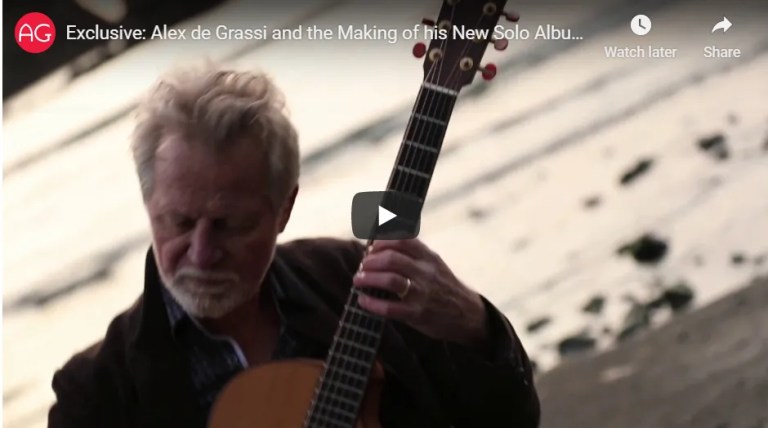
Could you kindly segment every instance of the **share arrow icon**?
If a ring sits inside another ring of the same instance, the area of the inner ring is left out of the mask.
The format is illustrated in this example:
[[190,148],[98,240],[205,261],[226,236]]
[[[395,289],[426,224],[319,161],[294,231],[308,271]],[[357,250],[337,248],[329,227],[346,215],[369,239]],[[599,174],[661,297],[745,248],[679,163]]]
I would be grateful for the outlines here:
[[716,24],[712,29],[712,33],[713,33],[718,30],[722,29],[724,33],[732,26],[732,23],[726,18],[728,17],[724,17],[721,21]]

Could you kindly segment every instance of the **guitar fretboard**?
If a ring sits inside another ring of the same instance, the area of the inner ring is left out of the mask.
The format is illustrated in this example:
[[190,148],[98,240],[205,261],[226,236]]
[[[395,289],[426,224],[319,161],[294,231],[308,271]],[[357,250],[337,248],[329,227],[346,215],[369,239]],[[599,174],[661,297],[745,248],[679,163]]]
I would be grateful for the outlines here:
[[[359,291],[353,290],[350,294],[328,354],[324,372],[317,387],[314,399],[307,416],[305,427],[318,428],[322,427],[353,428],[368,385],[369,377],[374,365],[386,320],[364,310],[358,305],[357,298]],[[387,186],[388,191],[397,192],[423,204],[443,142],[449,121],[458,95],[457,91],[424,82],[419,93]],[[367,293],[380,298],[393,298],[386,291],[374,290]]]

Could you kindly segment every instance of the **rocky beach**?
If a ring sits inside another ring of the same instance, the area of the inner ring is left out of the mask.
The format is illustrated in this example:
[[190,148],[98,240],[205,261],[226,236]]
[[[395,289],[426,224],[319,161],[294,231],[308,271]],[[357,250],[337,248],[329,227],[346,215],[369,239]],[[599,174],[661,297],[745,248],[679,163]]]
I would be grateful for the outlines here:
[[[768,78],[768,5],[759,1],[734,2],[727,12],[734,28],[716,36],[708,30],[724,14],[721,2],[648,1],[642,10],[656,22],[642,43],[678,49],[675,58],[605,58],[605,46],[638,44],[628,25],[637,8],[631,0],[604,0],[548,10],[534,1],[509,3],[522,17],[517,25],[571,28],[573,40],[512,40],[505,51],[489,50],[485,59],[498,65],[498,75],[489,82],[479,79],[461,92],[424,208],[420,238],[436,250],[462,280],[496,304],[514,325],[536,366],[545,428],[615,427],[620,428],[768,428],[768,213]],[[266,69],[284,91],[290,113],[299,131],[302,151],[301,193],[282,241],[311,236],[351,237],[349,209],[355,192],[383,190],[423,75],[422,62],[411,55],[412,42],[364,40],[202,41],[153,40],[142,43],[103,62],[69,64],[3,103],[3,426],[11,428],[43,428],[53,398],[51,376],[71,355],[102,337],[109,321],[141,293],[143,259],[151,240],[128,145],[137,97],[167,68],[210,58],[232,67]],[[176,28],[229,26],[257,28],[334,27],[340,22],[365,22],[383,28],[409,29],[437,11],[441,2],[416,1],[373,14],[370,2],[316,0],[257,14],[248,1],[229,1],[177,24]],[[706,58],[704,46],[739,47],[740,58]]]

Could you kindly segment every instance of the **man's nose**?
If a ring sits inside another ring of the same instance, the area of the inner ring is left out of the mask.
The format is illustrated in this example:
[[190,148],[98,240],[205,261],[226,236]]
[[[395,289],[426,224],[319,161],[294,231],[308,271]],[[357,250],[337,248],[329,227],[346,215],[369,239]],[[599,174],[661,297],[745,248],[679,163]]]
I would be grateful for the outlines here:
[[199,268],[203,269],[210,268],[220,260],[222,256],[222,251],[214,240],[212,222],[206,219],[200,219],[196,224],[192,234],[188,254],[189,259]]

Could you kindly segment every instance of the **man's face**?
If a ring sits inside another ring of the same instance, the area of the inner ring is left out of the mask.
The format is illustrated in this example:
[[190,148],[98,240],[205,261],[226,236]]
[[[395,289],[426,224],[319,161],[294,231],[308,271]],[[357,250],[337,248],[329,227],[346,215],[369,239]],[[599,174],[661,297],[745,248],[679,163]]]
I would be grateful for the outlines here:
[[146,204],[151,224],[155,256],[164,285],[188,313],[199,318],[219,318],[246,301],[257,292],[273,258],[277,235],[283,231],[291,212],[295,192],[280,206],[275,206],[269,198],[266,165],[262,155],[254,148],[241,144],[222,154],[214,154],[210,150],[195,144],[190,144],[178,136],[166,139],[157,150],[154,168],[153,191]]

